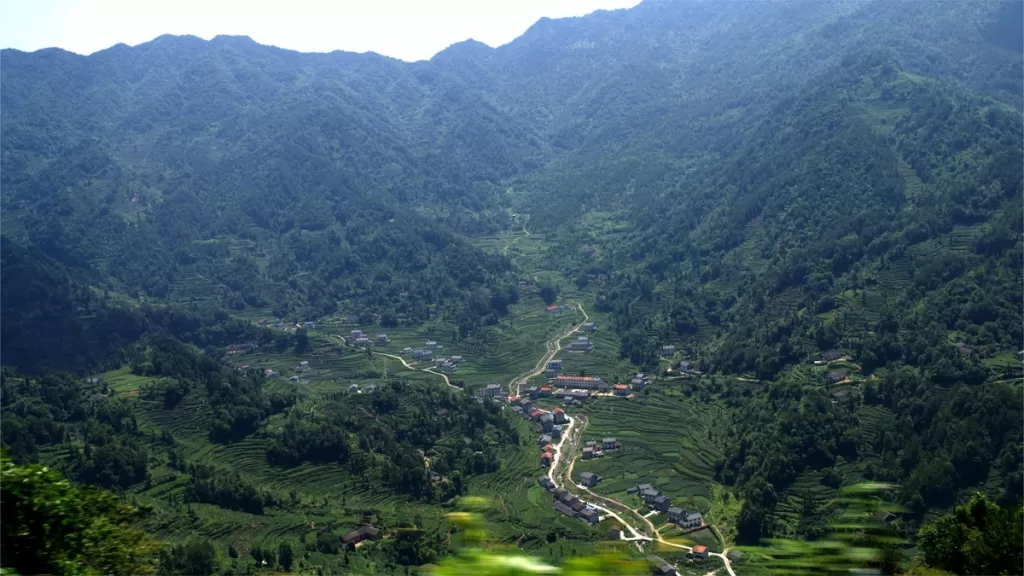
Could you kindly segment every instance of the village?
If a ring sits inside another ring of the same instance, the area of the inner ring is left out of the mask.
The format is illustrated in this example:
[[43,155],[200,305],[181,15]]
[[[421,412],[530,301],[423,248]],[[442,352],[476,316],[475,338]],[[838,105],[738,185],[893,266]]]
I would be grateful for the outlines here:
[[[652,385],[654,376],[646,373],[635,373],[625,381],[607,380],[600,375],[567,370],[567,362],[558,356],[558,352],[578,358],[589,356],[596,348],[593,336],[598,330],[597,324],[586,319],[557,338],[566,341],[550,349],[534,371],[505,385],[493,382],[472,389],[477,401],[498,403],[536,427],[538,465],[549,472],[537,478],[538,485],[552,495],[551,506],[558,513],[593,526],[612,517],[622,525],[608,532],[608,539],[629,540],[638,546],[650,537],[640,535],[612,510],[600,505],[606,500],[591,491],[601,485],[602,477],[591,471],[572,472],[572,460],[593,461],[612,457],[623,449],[623,441],[613,436],[584,438],[580,428],[575,428],[567,410],[578,409],[600,397],[634,401]],[[384,352],[393,342],[387,333],[369,333],[353,328],[345,336],[336,335],[347,347],[380,350],[373,353],[398,359],[408,368],[442,376],[451,387],[448,377],[456,375],[467,359],[462,355],[449,353],[436,339],[426,339],[419,345],[412,345],[404,338],[401,350]],[[638,514],[670,524],[683,534],[700,530],[708,526],[701,512],[676,505],[652,483],[639,483],[625,491],[636,498]],[[662,359],[671,362],[662,375],[691,377],[700,375],[691,361],[679,359],[674,345],[663,345],[656,351]],[[367,523],[344,536],[343,542],[352,547],[383,536],[377,528]],[[279,321],[261,324],[286,331],[312,330],[318,327],[316,320],[288,324]],[[309,360],[300,360],[287,380],[300,384],[308,384],[306,376],[311,370]],[[646,556],[653,572],[659,574],[676,574],[676,567],[657,556]],[[699,563],[711,554],[704,545],[686,547],[686,559]],[[242,342],[225,349],[225,359],[255,351],[259,347]],[[579,310],[576,305],[548,305],[543,311],[550,316]],[[349,383],[347,389],[350,394],[373,393],[376,387]],[[263,373],[268,380],[280,376],[273,368],[264,368]],[[541,382],[527,382],[534,377],[542,378]],[[627,537],[623,531],[628,528],[633,535]],[[578,364],[570,358],[569,366]],[[561,485],[562,476],[568,485]]]

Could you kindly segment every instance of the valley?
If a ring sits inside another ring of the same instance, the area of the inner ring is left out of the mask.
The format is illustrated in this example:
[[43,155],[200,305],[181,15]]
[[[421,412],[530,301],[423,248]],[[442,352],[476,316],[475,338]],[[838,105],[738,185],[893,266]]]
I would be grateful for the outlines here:
[[[1020,1],[974,2],[647,0],[632,8],[540,21],[501,47],[465,40],[417,63],[366,53],[301,53],[238,36],[166,36],[83,55],[60,49],[0,51],[0,213],[0,405],[4,506],[106,506],[68,510],[80,525],[62,539],[44,536],[65,525],[4,515],[0,565],[26,573],[113,573],[128,570],[164,574],[497,574],[514,563],[560,574],[811,574],[874,570],[886,575],[1024,573],[1019,520],[1024,511],[1024,205],[1024,55]],[[103,541],[154,543],[135,558],[120,544],[80,546],[79,531]],[[38,478],[21,492],[4,488],[8,478]]]

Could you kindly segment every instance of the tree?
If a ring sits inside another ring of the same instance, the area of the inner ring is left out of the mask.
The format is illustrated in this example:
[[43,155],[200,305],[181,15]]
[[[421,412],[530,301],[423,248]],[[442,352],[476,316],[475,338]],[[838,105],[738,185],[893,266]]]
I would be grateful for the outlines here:
[[283,541],[279,543],[277,559],[281,567],[285,571],[291,571],[294,559],[294,547],[291,541]]
[[967,504],[955,507],[953,511],[922,527],[919,533],[919,543],[924,565],[961,574],[1024,574],[1024,509],[1019,506],[1001,506],[989,501],[984,494],[976,493]]
[[54,471],[40,465],[17,466],[4,453],[0,458],[0,558],[3,566],[24,574],[148,574],[154,572],[158,541],[131,526],[144,512],[125,504],[111,494],[89,487],[74,486]]

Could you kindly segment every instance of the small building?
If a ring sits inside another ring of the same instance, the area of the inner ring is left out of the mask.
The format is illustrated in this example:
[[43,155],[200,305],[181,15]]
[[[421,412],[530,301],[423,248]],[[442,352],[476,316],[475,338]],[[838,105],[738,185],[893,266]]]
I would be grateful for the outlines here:
[[649,378],[645,374],[641,373],[637,373],[631,382],[632,388],[637,391],[642,391],[649,382]]
[[576,512],[572,510],[572,509],[561,502],[554,502],[554,508],[558,511],[562,513],[571,518],[576,517]]
[[315,321],[307,321],[303,323],[303,328],[310,330],[316,329],[317,325]]
[[582,452],[582,456],[584,460],[589,460],[594,458],[595,454],[593,447],[584,447]]
[[549,466],[553,459],[553,454],[550,452],[544,452],[541,457],[541,464],[545,466]]
[[452,374],[457,371],[457,365],[450,362],[446,362],[440,366],[441,370],[444,374]]
[[542,451],[554,453],[555,449],[554,445],[550,443],[549,443],[542,447]]
[[378,345],[386,345],[390,344],[390,340],[387,334],[377,334],[374,342]]
[[555,408],[553,411],[554,424],[560,425],[568,422],[565,412],[560,408]]
[[532,421],[539,421],[541,417],[545,414],[538,409],[534,409],[529,412],[529,416]]
[[583,331],[588,333],[592,333],[596,332],[596,324],[593,322],[586,322],[588,323],[584,323],[582,327]]
[[678,363],[677,367],[680,372],[687,373],[693,371],[693,366],[691,362],[683,360]]
[[297,365],[296,370],[298,372],[308,372],[309,368],[309,362],[307,361],[302,361]]
[[597,510],[592,508],[586,508],[579,512],[579,517],[591,524],[596,524],[600,521],[600,517]]
[[666,512],[671,506],[671,499],[663,495],[658,495],[660,496],[655,497],[651,503],[651,506],[656,510],[660,512]]
[[265,369],[264,374],[265,378],[269,379],[273,379],[277,377],[278,373],[272,369],[269,368]]
[[677,522],[681,520],[685,515],[685,511],[680,508],[676,507],[670,507],[667,512],[668,513],[668,517],[671,522]]
[[434,351],[438,350],[439,347],[437,342],[435,341],[427,341],[425,346],[426,350],[430,351]]
[[554,419],[552,415],[548,413],[541,416],[539,421],[544,431],[548,432],[552,431],[554,424]]
[[402,355],[412,355],[414,350],[410,347],[404,347],[402,351]]
[[350,333],[350,339],[354,340],[360,338],[364,337],[364,334],[362,330],[361,330],[355,329],[357,330],[352,330]]
[[874,513],[873,516],[876,521],[888,524],[896,520],[896,516],[888,511],[883,511],[881,510]]
[[360,386],[357,384],[351,384],[348,388],[349,393],[356,393],[356,394],[360,393]]
[[602,446],[603,450],[614,450],[618,448],[619,444],[614,436],[607,438],[603,438],[602,442]]
[[381,531],[372,525],[367,524],[346,534],[341,539],[343,544],[348,545],[354,545],[365,540],[375,540],[380,538]]
[[663,559],[657,556],[647,556],[647,561],[650,566],[653,573],[662,576],[677,576],[677,572],[673,566]]
[[561,312],[562,310],[561,306],[553,305],[551,305],[546,307],[546,311],[550,314],[556,314]]
[[567,489],[563,488],[555,488],[554,495],[557,500],[565,500],[571,497],[571,493]]
[[464,357],[462,356],[452,356],[450,359],[451,362],[455,364],[460,364],[464,362]]
[[616,527],[609,530],[608,535],[608,540],[620,540],[622,537],[622,531],[620,527]]
[[696,560],[706,560],[709,556],[707,547],[703,545],[698,544],[693,546],[692,551],[692,557]]
[[660,491],[650,488],[648,489],[644,489],[639,492],[640,497],[647,503],[652,503],[657,497],[661,496]]
[[538,478],[538,484],[550,492],[554,490],[555,486],[551,478],[545,475]]
[[600,482],[600,477],[596,474],[589,472],[585,472],[580,475],[580,482],[583,486],[590,487],[596,486]]
[[558,376],[558,371],[554,369],[549,368],[545,368],[545,374],[544,372],[545,378],[551,379],[554,378]]
[[554,395],[563,398],[567,401],[579,401],[581,402],[590,398],[590,392],[583,390],[560,390]]
[[428,361],[433,359],[433,353],[429,351],[421,349],[414,349],[412,352],[413,359],[416,360],[428,360]]
[[613,386],[613,391],[616,396],[628,396],[631,391],[629,385],[621,384],[617,384]]
[[821,360],[827,363],[836,361],[841,359],[843,356],[842,352],[835,350],[825,352],[821,353]]
[[677,522],[682,528],[689,529],[698,528],[702,526],[704,522],[703,519],[702,514],[698,512],[686,512]]
[[553,379],[553,384],[561,388],[601,389],[602,385],[607,386],[601,377],[570,376],[562,375],[564,376],[558,376]]
[[551,386],[544,386],[540,387],[539,392],[540,397],[550,397],[552,394],[552,390],[553,390]]
[[556,440],[560,440],[562,436],[563,429],[563,425],[557,425],[557,424],[552,427],[551,434],[552,438]]
[[504,393],[501,384],[492,383],[480,390],[479,395],[482,398],[496,398],[501,397]]
[[538,441],[538,445],[542,447],[548,444],[552,444],[552,436],[545,434],[540,436]]
[[547,362],[546,369],[554,370],[558,371],[563,369],[563,363],[561,359],[555,359]]
[[958,341],[954,346],[961,355],[968,356],[971,354],[972,350],[967,344],[962,341]]
[[847,371],[843,369],[838,370],[834,370],[830,372],[826,375],[826,380],[829,384],[833,384],[841,382],[847,378]]
[[668,357],[672,357],[675,353],[675,345],[663,345],[661,349],[661,356]]
[[356,338],[354,342],[355,346],[368,346],[372,345],[372,341],[368,338],[364,336],[365,337]]
[[576,338],[576,340],[570,343],[567,347],[568,350],[573,351],[577,351],[590,352],[593,350],[593,346],[588,337],[580,336]]
[[540,394],[539,388],[535,386],[527,388],[526,392],[530,399],[534,400],[538,398]]
[[532,400],[527,399],[522,399],[520,402],[520,406],[522,406],[524,412],[528,413],[533,410]]

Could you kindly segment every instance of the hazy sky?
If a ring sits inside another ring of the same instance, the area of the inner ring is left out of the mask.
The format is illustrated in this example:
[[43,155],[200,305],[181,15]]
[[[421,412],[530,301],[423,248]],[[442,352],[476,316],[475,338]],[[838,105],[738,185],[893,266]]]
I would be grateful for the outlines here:
[[494,47],[510,42],[543,16],[554,18],[583,15],[599,9],[625,8],[639,4],[639,0],[320,0],[0,0],[0,47],[30,50],[56,46],[85,55],[121,43],[135,45],[165,34],[190,34],[208,39],[219,34],[246,35],[261,43],[307,52],[350,51],[359,52],[372,51],[405,60],[427,59],[451,44],[471,37]]

